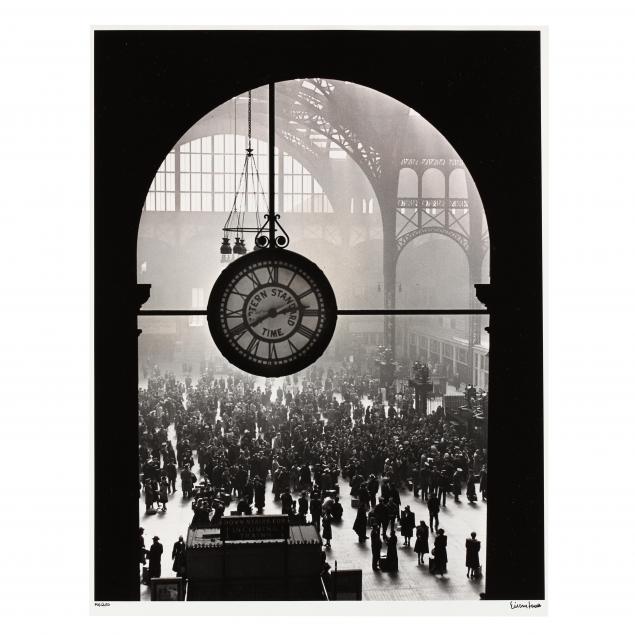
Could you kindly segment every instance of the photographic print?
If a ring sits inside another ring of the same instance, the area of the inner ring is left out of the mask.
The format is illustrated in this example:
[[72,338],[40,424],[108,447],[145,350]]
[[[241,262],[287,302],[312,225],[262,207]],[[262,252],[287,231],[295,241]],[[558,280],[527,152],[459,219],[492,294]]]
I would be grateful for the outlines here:
[[425,613],[427,603],[468,603],[544,601],[540,31],[110,30],[94,30],[95,332],[94,601],[136,603],[141,612],[162,601],[244,603],[319,603],[326,612],[339,601],[360,614],[369,603],[404,602]]

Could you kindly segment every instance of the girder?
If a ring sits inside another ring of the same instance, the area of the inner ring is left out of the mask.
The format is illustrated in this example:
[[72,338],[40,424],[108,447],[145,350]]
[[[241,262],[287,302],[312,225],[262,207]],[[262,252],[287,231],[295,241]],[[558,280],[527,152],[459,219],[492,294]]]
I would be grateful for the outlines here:
[[450,238],[456,242],[463,250],[467,255],[469,254],[470,244],[469,238],[451,229],[441,226],[422,226],[402,235],[396,239],[398,255],[404,249],[407,244],[419,236],[431,234],[439,234]]

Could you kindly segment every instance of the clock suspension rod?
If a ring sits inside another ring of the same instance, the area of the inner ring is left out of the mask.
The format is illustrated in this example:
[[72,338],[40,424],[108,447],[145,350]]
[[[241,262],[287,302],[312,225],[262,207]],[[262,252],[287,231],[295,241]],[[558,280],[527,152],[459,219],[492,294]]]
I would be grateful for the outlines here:
[[275,210],[275,83],[270,81],[269,86],[269,179],[269,248],[276,247],[275,233],[275,223],[276,225]]

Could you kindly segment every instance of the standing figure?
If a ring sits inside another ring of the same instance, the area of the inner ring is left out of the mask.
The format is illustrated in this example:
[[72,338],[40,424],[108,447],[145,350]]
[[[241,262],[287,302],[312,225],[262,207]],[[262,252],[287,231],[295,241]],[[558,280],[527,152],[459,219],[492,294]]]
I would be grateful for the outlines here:
[[401,526],[401,534],[404,539],[404,547],[409,547],[411,539],[415,525],[415,516],[408,505],[404,507],[404,511],[401,514],[400,522]]
[[149,553],[149,579],[161,577],[161,559],[163,551],[163,547],[159,541],[160,540],[158,536],[153,536],[153,543],[150,548]]
[[181,472],[181,482],[183,494],[183,497],[187,497],[189,498],[192,494],[193,484],[195,480],[195,477],[190,470],[190,468],[186,465]]
[[387,552],[385,564],[385,570],[390,571],[397,571],[398,569],[397,537],[394,530],[391,530],[390,536],[387,542]]
[[435,525],[438,531],[439,521],[438,515],[440,508],[440,503],[438,499],[435,494],[431,494],[428,499],[427,504],[428,509],[429,513],[429,525],[430,531],[435,532]]
[[465,544],[466,548],[466,556],[467,578],[474,578],[480,568],[479,552],[481,544],[479,540],[476,539],[476,532],[471,532],[471,537],[467,539]]
[[145,488],[144,493],[145,499],[146,513],[150,513],[150,512],[154,513],[153,509],[154,499],[154,494],[151,483],[151,481],[149,478],[145,480],[144,486]]
[[475,486],[476,480],[474,474],[470,473],[467,483],[466,495],[470,503],[473,503],[477,501],[476,487]]
[[322,505],[318,495],[315,494],[311,497],[309,510],[311,515],[311,520],[312,524],[316,527],[318,534],[320,534],[320,523],[322,511]]
[[367,522],[367,518],[365,509],[361,505],[357,511],[357,515],[353,525],[353,530],[357,533],[359,542],[362,543],[369,537],[366,534]]
[[447,538],[443,529],[437,529],[438,536],[435,539],[434,548],[435,568],[434,573],[442,575],[447,572]]
[[185,567],[186,563],[185,556],[185,551],[186,547],[184,541],[183,536],[179,536],[178,541],[174,543],[173,547],[172,556],[173,564],[172,569],[178,577],[185,578]]
[[166,468],[166,472],[168,480],[169,485],[169,489],[172,493],[176,493],[176,486],[177,468],[174,462],[174,460],[170,460]]
[[258,514],[262,514],[265,506],[265,485],[259,477],[255,477],[254,482],[254,502],[257,509]]
[[380,561],[382,544],[383,544],[379,525],[375,523],[372,528],[370,537],[371,541],[372,559],[372,570],[379,570],[379,565]]
[[479,489],[482,496],[482,500],[487,501],[487,466],[485,465],[482,469],[480,475],[480,484]]
[[455,502],[460,502],[460,496],[462,492],[462,468],[457,468],[453,475],[452,480],[452,485],[454,498]]
[[167,511],[167,507],[166,504],[168,500],[169,486],[166,476],[163,476],[159,485],[159,501],[162,505],[162,511]]
[[414,549],[418,557],[418,565],[424,564],[424,555],[429,552],[429,547],[428,543],[429,531],[427,526],[424,520],[421,520],[416,532],[416,540]]
[[331,525],[331,518],[329,513],[325,512],[322,517],[323,527],[322,536],[325,541],[325,547],[330,550],[331,547],[332,532]]

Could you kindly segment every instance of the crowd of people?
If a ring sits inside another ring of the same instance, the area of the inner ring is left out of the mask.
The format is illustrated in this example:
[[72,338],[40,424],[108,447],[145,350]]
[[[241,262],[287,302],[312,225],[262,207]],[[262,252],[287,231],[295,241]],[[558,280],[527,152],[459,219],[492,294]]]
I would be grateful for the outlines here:
[[[300,376],[287,377],[274,393],[270,381],[258,386],[255,377],[237,372],[219,375],[205,369],[196,383],[188,373],[182,381],[155,366],[148,374],[147,387],[139,389],[139,495],[144,497],[147,513],[166,513],[169,495],[175,493],[179,476],[182,496],[192,499],[192,526],[218,526],[231,501],[236,501],[236,514],[264,513],[266,506],[265,492],[270,479],[273,496],[293,524],[313,523],[328,549],[332,539],[331,525],[342,519],[339,487],[340,477],[347,481],[357,514],[352,528],[360,542],[371,541],[372,569],[395,570],[398,566],[396,528],[400,531],[407,549],[413,536],[420,565],[425,554],[433,553],[432,569],[441,574],[447,570],[446,532],[439,528],[439,514],[450,494],[458,503],[464,488],[469,502],[477,500],[477,485],[483,501],[487,499],[487,453],[444,413],[441,407],[425,417],[414,409],[414,397],[407,392],[385,406],[378,380],[346,362],[336,368],[310,367]],[[407,505],[402,511],[400,492],[408,488],[426,504],[429,520],[415,527],[414,515]],[[470,542],[469,574],[479,575],[478,549]],[[174,445],[167,431],[173,425],[177,437]],[[430,532],[436,534],[432,551],[428,546]],[[384,543],[388,551],[384,559],[380,554]]]

